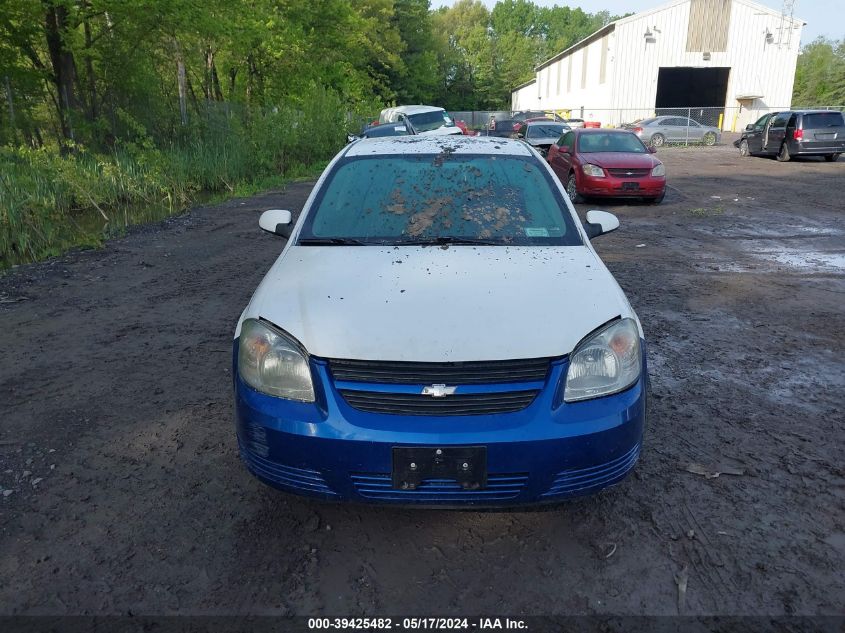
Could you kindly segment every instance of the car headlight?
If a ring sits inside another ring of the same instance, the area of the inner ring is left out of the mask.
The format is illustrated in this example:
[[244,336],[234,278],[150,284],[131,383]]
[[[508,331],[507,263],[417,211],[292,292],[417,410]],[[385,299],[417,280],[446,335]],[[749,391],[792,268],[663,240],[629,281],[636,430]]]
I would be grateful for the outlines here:
[[661,163],[655,166],[651,171],[651,175],[656,177],[665,176],[666,171],[665,170],[665,166]]
[[614,322],[580,343],[571,356],[564,387],[564,401],[571,402],[599,397],[619,392],[629,387],[637,381],[641,372],[642,362],[639,332],[634,319],[626,318]]
[[269,395],[305,402],[314,402],[315,398],[311,373],[306,353],[302,350],[298,344],[268,324],[254,319],[248,319],[243,322],[240,335],[238,359],[238,372],[242,379],[256,390]]
[[605,176],[604,172],[602,168],[596,165],[590,164],[585,164],[582,166],[582,170],[586,175],[596,177],[603,177]]

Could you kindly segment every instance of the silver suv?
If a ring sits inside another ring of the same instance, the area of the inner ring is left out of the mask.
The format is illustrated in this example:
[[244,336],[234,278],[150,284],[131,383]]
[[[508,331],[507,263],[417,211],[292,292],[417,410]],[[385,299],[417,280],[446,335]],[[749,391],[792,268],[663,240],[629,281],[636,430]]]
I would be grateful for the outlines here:
[[742,135],[734,144],[739,149],[742,156],[765,155],[775,155],[779,161],[787,161],[796,156],[823,156],[828,161],[836,161],[845,150],[845,118],[840,111],[785,111],[766,114],[752,124],[748,125]]

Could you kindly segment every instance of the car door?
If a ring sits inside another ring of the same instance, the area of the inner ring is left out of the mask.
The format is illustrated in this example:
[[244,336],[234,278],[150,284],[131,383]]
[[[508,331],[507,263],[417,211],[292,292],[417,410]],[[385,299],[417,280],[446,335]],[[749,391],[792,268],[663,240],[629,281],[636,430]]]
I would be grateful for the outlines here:
[[781,112],[774,116],[770,121],[764,134],[763,149],[763,153],[770,154],[777,154],[786,136],[786,127],[792,112]]
[[698,142],[702,140],[704,135],[704,128],[697,122],[695,120],[684,118],[683,120],[685,127],[684,131],[685,137],[692,141]]
[[676,142],[684,139],[684,130],[682,124],[684,120],[677,117],[667,117],[659,122],[659,132],[664,135],[667,142]]
[[575,135],[573,131],[568,131],[561,136],[557,143],[550,148],[548,159],[553,170],[561,181],[561,182],[566,183],[571,168],[575,142]]
[[773,114],[769,113],[759,118],[753,125],[751,129],[745,131],[745,135],[748,145],[750,153],[761,153],[763,146],[763,140],[766,127]]

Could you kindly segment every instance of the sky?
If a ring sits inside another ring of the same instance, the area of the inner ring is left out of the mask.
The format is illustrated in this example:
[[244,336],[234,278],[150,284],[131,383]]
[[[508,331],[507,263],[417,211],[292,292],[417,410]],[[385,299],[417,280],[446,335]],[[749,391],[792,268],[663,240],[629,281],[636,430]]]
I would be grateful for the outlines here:
[[[845,38],[845,7],[842,0],[794,0],[794,17],[803,19],[807,23],[802,32],[802,44],[807,44],[819,36],[837,40]],[[653,8],[665,3],[664,0],[532,0],[537,4],[543,6],[564,5],[572,7],[579,7],[586,12],[593,13],[606,9],[613,15],[620,15],[630,11],[634,13]],[[757,2],[780,11],[783,2],[778,0],[754,0]],[[453,5],[455,0],[431,0],[432,8]],[[482,0],[491,9],[497,0]]]

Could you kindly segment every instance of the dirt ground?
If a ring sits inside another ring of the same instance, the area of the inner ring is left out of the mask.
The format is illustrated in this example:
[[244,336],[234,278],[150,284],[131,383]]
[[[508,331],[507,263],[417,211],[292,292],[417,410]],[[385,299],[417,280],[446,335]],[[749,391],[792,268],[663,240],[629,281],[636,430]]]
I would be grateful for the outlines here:
[[265,207],[301,208],[311,184],[207,208],[136,231],[98,251],[79,252],[0,275],[0,614],[445,614],[845,614],[845,413],[845,201],[845,157],[837,163],[741,158],[731,146],[661,150],[672,187],[663,205],[581,205],[609,209],[620,216],[621,230],[598,240],[596,246],[637,310],[646,332],[655,399],[641,462],[633,475],[616,488],[540,512],[450,512],[323,504],[279,493],[255,481],[239,463],[232,419],[230,360],[233,327],[253,290],[283,244],[258,230],[257,217]]

